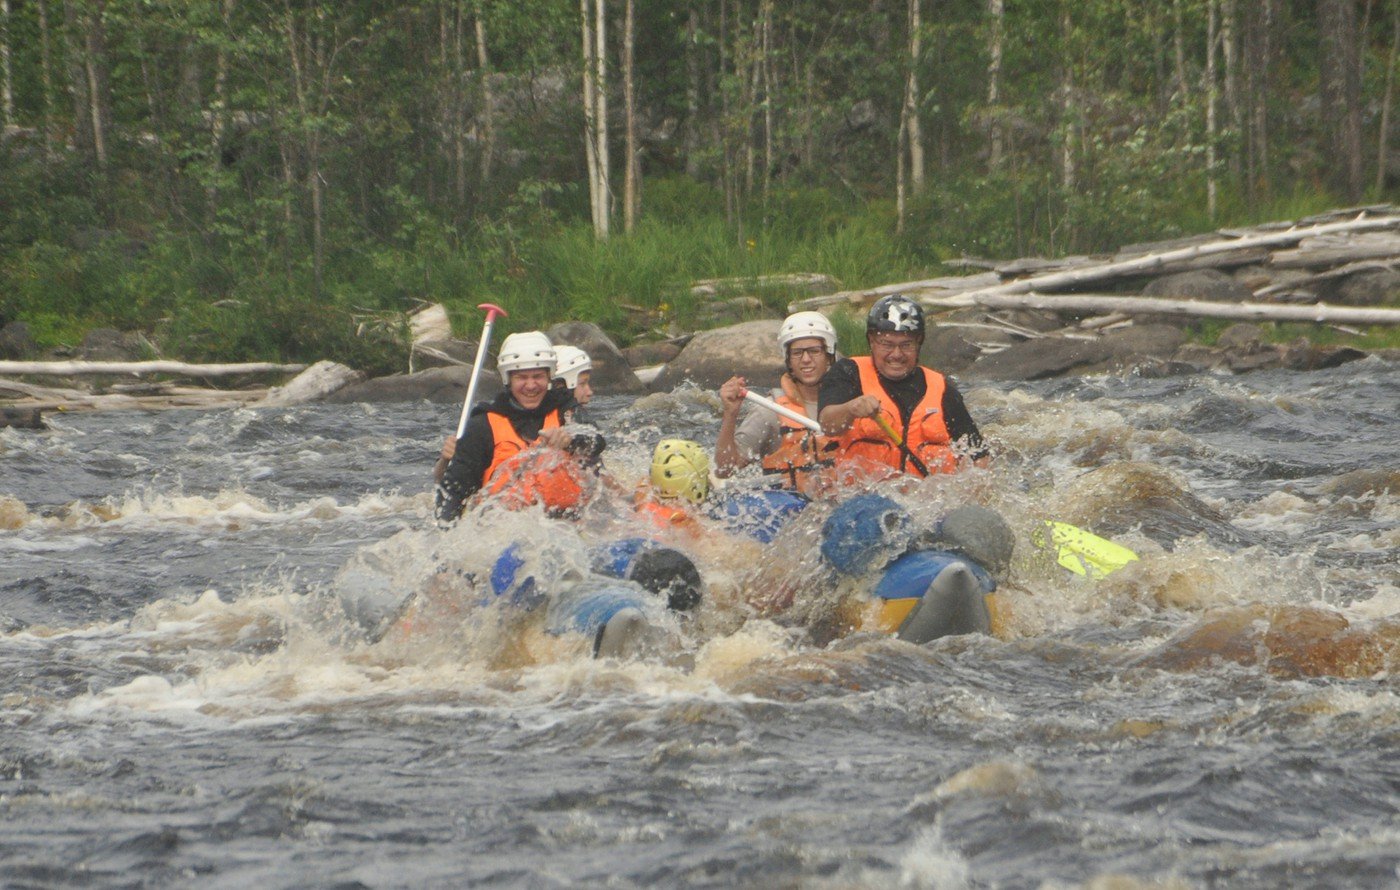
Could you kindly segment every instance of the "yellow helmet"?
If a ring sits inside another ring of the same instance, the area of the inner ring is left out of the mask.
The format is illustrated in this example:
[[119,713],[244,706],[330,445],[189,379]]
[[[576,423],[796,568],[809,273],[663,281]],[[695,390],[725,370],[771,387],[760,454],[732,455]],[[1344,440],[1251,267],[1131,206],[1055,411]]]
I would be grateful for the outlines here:
[[664,497],[682,497],[694,503],[701,503],[709,492],[709,458],[701,446],[694,441],[679,439],[664,439],[658,443],[654,451],[650,474],[650,480],[657,493]]

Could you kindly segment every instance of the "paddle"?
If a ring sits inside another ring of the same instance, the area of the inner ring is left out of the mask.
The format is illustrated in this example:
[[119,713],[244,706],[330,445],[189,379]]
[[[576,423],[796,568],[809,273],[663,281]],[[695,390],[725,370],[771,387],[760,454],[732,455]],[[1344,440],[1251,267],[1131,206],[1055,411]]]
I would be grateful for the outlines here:
[[478,305],[478,309],[485,310],[486,316],[463,407],[456,430],[456,436],[459,440],[463,435],[473,401],[481,368],[485,358],[494,322],[496,316],[508,316],[504,310],[494,304],[484,303]]
[[901,449],[915,468],[926,478],[930,475],[928,468],[912,451],[907,445],[906,441],[901,437],[882,413],[875,413],[874,418],[882,429],[895,445]]
[[[1138,555],[1128,548],[1067,523],[1046,519],[1044,525],[1051,533],[1048,541],[1040,529],[1032,535],[1033,542],[1039,546],[1055,550],[1058,564],[1075,573],[1095,578],[1103,577],[1138,559]],[[744,398],[790,419],[819,434],[823,431],[818,422],[747,390]],[[892,442],[902,449],[915,468],[926,477],[930,474],[927,468],[882,414],[876,414],[875,419]]]
[[822,429],[818,422],[802,414],[787,408],[767,398],[758,395],[750,390],[746,390],[743,398],[796,422],[819,435],[823,434]]
[[1037,529],[1032,535],[1032,540],[1036,545],[1055,552],[1058,564],[1076,574],[1098,579],[1122,568],[1130,562],[1139,560],[1138,555],[1128,548],[1066,523],[1045,519],[1044,526],[1050,532],[1048,541],[1043,529]]

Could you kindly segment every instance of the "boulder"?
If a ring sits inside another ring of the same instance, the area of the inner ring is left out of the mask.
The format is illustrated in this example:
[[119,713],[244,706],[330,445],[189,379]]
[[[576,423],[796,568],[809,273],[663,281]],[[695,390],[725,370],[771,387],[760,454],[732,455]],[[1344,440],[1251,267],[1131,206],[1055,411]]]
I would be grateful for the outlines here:
[[650,387],[655,391],[670,391],[686,379],[703,388],[716,388],[733,375],[745,376],[754,387],[776,386],[785,366],[776,342],[782,321],[763,319],[697,333],[681,352],[657,377]]
[[[410,372],[420,371],[440,367],[471,367],[475,360],[478,343],[453,339],[431,339],[413,342],[410,358]],[[487,366],[484,370],[494,372],[489,356],[484,362]]]
[[272,388],[264,398],[254,403],[252,407],[281,407],[323,400],[347,386],[365,379],[364,373],[332,361],[322,360],[307,368],[285,385]]
[[1364,272],[1347,276],[1326,296],[1338,303],[1350,306],[1379,306],[1400,304],[1400,272],[1392,269],[1383,269]]
[[958,374],[972,365],[981,355],[981,349],[966,339],[961,329],[950,327],[934,327],[928,334],[920,350],[920,363],[927,366],[948,374]]
[[581,349],[589,355],[592,363],[591,382],[595,391],[601,394],[644,393],[646,388],[633,372],[632,367],[612,339],[594,323],[574,321],[555,325],[546,332],[552,343],[559,345],[571,345]]
[[972,364],[964,374],[969,377],[991,380],[1032,380],[1103,368],[1115,356],[1113,351],[1104,341],[1060,338],[1042,338],[1013,345],[1002,351],[984,356]]
[[41,408],[26,408],[0,407],[0,428],[34,429],[33,430],[48,429],[42,418]]
[[1174,325],[1161,323],[1134,324],[1134,325],[1109,331],[1104,334],[1102,341],[1117,359],[1130,361],[1141,358],[1165,359],[1171,357],[1186,340],[1185,332]]
[[632,368],[636,369],[670,362],[678,356],[682,350],[684,344],[675,340],[633,344],[621,350],[624,358]]
[[156,349],[145,336],[138,332],[123,332],[107,328],[99,328],[88,331],[76,355],[82,360],[93,361],[126,362],[146,360],[156,355]]
[[[464,401],[471,374],[471,367],[456,366],[435,368],[409,374],[399,374],[370,379],[344,387],[327,398],[326,402],[337,403],[366,402],[396,402],[425,400],[437,403],[454,403],[459,405]],[[498,374],[493,370],[483,370],[479,378],[474,400],[479,402],[494,398],[503,388]]]
[[1247,302],[1253,300],[1253,293],[1249,287],[1227,274],[1216,269],[1203,269],[1164,276],[1153,280],[1143,290],[1143,296],[1165,297],[1180,299],[1193,299],[1220,302]]
[[0,360],[26,360],[36,357],[39,351],[38,346],[33,337],[30,325],[21,321],[14,321],[0,328]]
[[1238,323],[1230,326],[1221,333],[1217,340],[1217,346],[1222,349],[1240,352],[1251,352],[1259,350],[1264,342],[1263,330],[1258,325],[1250,323]]

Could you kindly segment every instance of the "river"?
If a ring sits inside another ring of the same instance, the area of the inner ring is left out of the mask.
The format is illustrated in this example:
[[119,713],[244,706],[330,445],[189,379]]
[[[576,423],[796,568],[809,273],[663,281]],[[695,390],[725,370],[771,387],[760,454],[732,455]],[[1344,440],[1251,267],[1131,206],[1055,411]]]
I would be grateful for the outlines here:
[[[1023,384],[966,385],[969,406],[998,451],[994,469],[927,481],[899,496],[917,512],[972,500],[999,508],[1019,535],[997,635],[948,638],[920,647],[873,634],[819,642],[789,615],[761,616],[752,603],[781,586],[800,603],[826,589],[807,528],[771,546],[706,544],[695,553],[709,597],[674,651],[634,660],[594,660],[581,642],[482,618],[467,595],[458,617],[367,644],[340,614],[335,588],[347,563],[372,559],[406,589],[521,540],[536,553],[627,530],[599,519],[583,531],[527,513],[471,518],[448,532],[433,526],[427,471],[456,410],[427,403],[51,415],[49,432],[0,431],[0,884],[6,887],[189,886],[211,887],[712,886],[844,888],[1397,887],[1400,871],[1400,366],[1372,359],[1317,373],[1076,378]],[[592,419],[609,436],[608,469],[630,486],[663,434],[715,441],[714,396],[685,389],[671,395],[598,399]],[[1073,522],[1134,548],[1143,559],[1098,582],[1066,572],[1030,545],[1030,530],[1046,516]]]

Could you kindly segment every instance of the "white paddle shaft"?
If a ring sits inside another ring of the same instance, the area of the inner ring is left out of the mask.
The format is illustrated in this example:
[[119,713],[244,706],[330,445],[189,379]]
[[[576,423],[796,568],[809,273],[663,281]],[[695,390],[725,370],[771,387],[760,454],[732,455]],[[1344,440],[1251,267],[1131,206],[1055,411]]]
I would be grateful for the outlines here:
[[818,422],[804,415],[783,406],[750,390],[746,390],[744,398],[758,405],[796,422],[818,434],[822,434],[822,428]]

